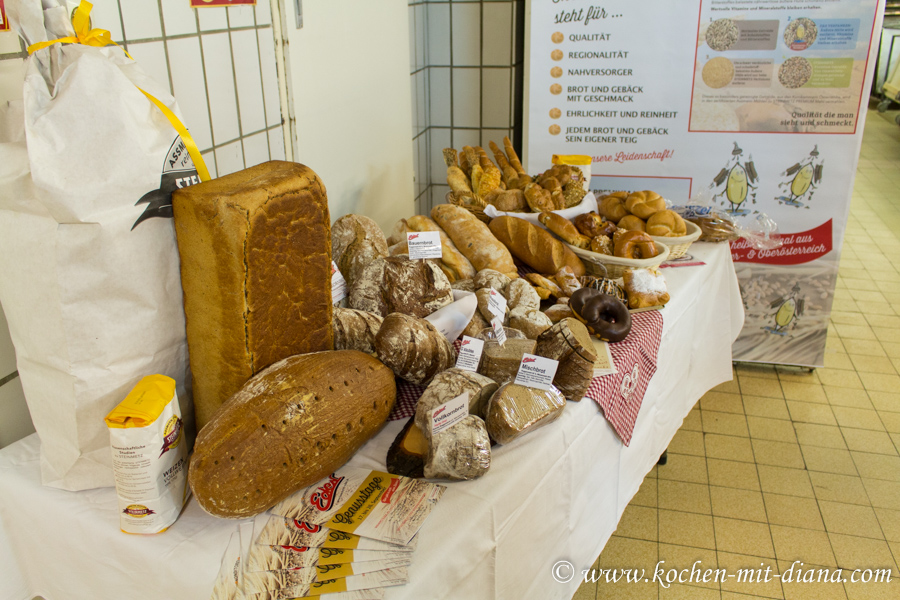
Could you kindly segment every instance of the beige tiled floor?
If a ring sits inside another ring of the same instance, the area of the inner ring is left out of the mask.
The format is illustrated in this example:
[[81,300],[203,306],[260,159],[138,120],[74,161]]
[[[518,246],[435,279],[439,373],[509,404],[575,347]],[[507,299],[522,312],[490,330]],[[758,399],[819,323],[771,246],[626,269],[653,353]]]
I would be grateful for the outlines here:
[[643,568],[651,575],[661,559],[667,568],[688,569],[699,559],[704,569],[759,567],[761,562],[778,574],[798,559],[807,568],[865,568],[891,568],[895,580],[890,583],[784,583],[773,577],[769,583],[677,583],[666,588],[652,582],[582,584],[575,600],[616,598],[745,600],[752,598],[847,600],[900,598],[900,316],[900,265],[887,257],[900,255],[900,128],[872,111],[868,116],[835,297],[824,367],[812,373],[772,366],[736,366],[734,379],[704,395],[670,444],[668,465],[654,468],[627,509],[594,568]]

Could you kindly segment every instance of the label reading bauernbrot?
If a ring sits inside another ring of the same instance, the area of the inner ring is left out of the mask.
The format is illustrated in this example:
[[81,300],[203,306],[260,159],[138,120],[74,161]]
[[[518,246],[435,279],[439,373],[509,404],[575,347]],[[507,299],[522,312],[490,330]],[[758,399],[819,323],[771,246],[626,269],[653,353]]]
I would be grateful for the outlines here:
[[420,259],[438,259],[442,258],[442,249],[440,236],[440,232],[430,231],[425,232],[407,232],[407,239],[409,258],[413,260]]
[[502,319],[506,315],[507,301],[505,297],[494,289],[491,288],[489,297],[488,310],[493,314]]
[[546,390],[551,390],[553,380],[558,367],[558,361],[539,356],[524,353],[514,384]]

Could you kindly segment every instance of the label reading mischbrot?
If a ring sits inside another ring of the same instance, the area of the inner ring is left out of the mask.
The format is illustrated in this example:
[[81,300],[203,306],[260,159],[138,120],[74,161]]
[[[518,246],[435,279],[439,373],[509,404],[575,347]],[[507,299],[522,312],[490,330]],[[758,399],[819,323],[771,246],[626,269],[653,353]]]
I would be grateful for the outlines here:
[[558,361],[530,354],[524,354],[514,384],[550,391],[553,380],[558,367]]

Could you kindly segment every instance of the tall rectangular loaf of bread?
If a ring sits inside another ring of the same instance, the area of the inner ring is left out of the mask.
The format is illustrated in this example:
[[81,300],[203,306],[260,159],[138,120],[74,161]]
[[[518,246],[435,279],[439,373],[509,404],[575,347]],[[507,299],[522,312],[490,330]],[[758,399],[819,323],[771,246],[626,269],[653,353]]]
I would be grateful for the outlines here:
[[179,252],[197,429],[204,427],[218,407],[256,373],[275,362],[292,355],[333,349],[330,220],[325,187],[314,172],[302,164],[273,161],[174,192],[173,197],[174,218]]

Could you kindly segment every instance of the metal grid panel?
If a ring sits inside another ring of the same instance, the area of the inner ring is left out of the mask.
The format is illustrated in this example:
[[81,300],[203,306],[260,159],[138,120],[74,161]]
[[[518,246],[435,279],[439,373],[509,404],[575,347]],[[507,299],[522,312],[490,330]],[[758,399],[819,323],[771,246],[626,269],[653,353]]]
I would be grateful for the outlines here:
[[[272,23],[268,0],[260,0],[256,7],[214,7],[191,9],[186,0],[161,0],[136,2],[129,0],[96,0],[92,14],[94,26],[110,30],[114,40],[139,61],[148,73],[173,92],[213,176],[222,175],[272,159],[284,159],[285,153],[282,135],[282,121],[277,90],[271,84],[277,81]],[[24,59],[28,54],[20,41],[20,52],[0,53],[0,60]]]
[[416,210],[421,214],[427,214],[433,206],[443,202],[448,190],[441,150],[447,146],[479,145],[487,148],[490,140],[502,145],[502,137],[509,136],[517,147],[521,144],[522,120],[522,72],[524,60],[524,0],[410,0],[409,5],[411,52],[411,81],[413,104],[413,139],[416,181]]

